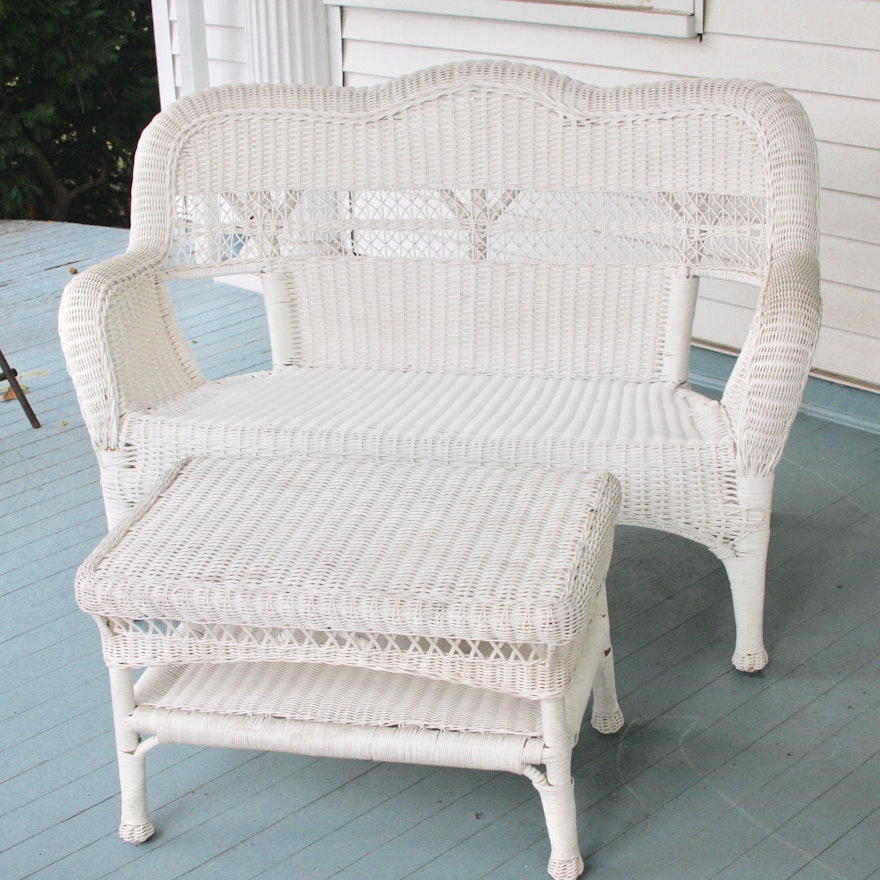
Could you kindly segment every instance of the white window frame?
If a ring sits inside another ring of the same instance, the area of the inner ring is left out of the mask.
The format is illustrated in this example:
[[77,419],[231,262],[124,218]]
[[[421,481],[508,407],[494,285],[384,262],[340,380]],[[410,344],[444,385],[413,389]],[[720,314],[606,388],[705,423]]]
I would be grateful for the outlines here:
[[[704,0],[345,0],[343,7],[429,14],[561,26],[678,38],[694,38],[702,35]],[[340,0],[322,0],[329,5],[339,5]]]

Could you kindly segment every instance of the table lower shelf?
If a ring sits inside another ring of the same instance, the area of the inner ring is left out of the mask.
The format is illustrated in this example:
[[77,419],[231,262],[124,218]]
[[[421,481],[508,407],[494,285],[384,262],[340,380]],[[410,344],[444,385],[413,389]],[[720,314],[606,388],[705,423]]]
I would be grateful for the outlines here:
[[541,703],[464,686],[401,674],[338,666],[273,662],[234,663],[148,668],[136,683],[131,726],[138,733],[157,736],[157,741],[274,750],[313,755],[493,769],[521,772],[524,765],[542,764],[543,741]]

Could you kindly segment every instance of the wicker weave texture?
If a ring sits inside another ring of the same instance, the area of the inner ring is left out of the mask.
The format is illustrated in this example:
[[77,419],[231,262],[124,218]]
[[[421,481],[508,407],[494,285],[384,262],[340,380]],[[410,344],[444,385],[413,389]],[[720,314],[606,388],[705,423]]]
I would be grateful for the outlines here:
[[[294,457],[202,457],[179,463],[98,546],[77,571],[76,601],[97,620],[110,673],[122,798],[121,837],[139,843],[155,833],[146,805],[146,754],[160,742],[275,750],[314,755],[509,771],[529,777],[540,794],[551,843],[550,874],[558,880],[582,873],[570,757],[591,694],[594,727],[611,734],[623,725],[615,690],[605,585],[621,494],[614,476],[577,469],[515,468]],[[130,667],[148,667],[135,686]]]
[[[581,873],[570,753],[592,692],[594,726],[615,733],[623,723],[615,691],[605,584],[621,494],[614,476],[569,469],[390,463],[324,458],[203,457],[179,463],[98,546],[76,573],[76,601],[98,621],[110,675],[122,799],[121,838],[138,844],[155,833],[146,805],[146,753],[159,743],[182,743],[511,771],[529,777],[540,794],[551,843],[550,874],[558,880]],[[135,686],[130,667],[148,667]]]
[[[704,543],[722,556],[729,555],[732,540],[747,533],[763,517],[737,502],[737,462],[726,413],[716,402],[666,383],[563,379],[348,369],[317,369],[287,370],[203,387],[149,413],[133,414],[126,422],[124,440],[126,450],[138,450],[137,465],[118,472],[123,481],[116,490],[127,503],[135,503],[179,458],[205,453],[234,456],[244,449],[256,455],[299,455],[452,463],[494,463],[517,467],[534,465],[612,471],[624,486],[622,522],[664,529]],[[706,502],[707,498],[727,498],[728,504]],[[116,475],[117,467],[104,468],[105,477]]]
[[486,690],[397,673],[383,672],[358,667],[340,668],[316,664],[241,662],[231,664],[192,664],[180,667],[152,667],[138,683],[138,705],[158,711],[210,712],[220,704],[228,715],[254,716],[262,714],[308,722],[508,734],[533,738],[542,735],[540,703]]
[[[60,325],[65,354],[100,463],[108,517],[114,523],[182,456],[209,454],[305,454],[582,467],[611,470],[624,486],[623,521],[672,531],[702,542],[728,563],[738,625],[737,666],[754,669],[766,662],[761,631],[764,573],[773,474],[800,400],[820,323],[816,156],[810,125],[796,100],[765,83],[700,79],[609,89],[591,88],[549,71],[499,62],[466,62],[419,72],[366,90],[241,85],[209,90],[174,103],[143,134],[136,161],[130,252],[77,276],[65,290]],[[205,384],[175,320],[165,281],[245,271],[262,273],[275,372]],[[711,276],[750,283],[759,289],[753,322],[720,406],[685,389],[698,278]],[[320,387],[328,403],[316,415],[309,392]],[[445,400],[433,382],[449,376]]]
[[107,663],[127,666],[268,659],[308,660],[411,672],[529,697],[557,695],[568,689],[610,560],[611,537],[621,494],[615,478],[570,470],[424,466],[311,459],[203,459],[171,473],[129,521],[113,532],[80,568],[75,587],[80,607],[100,618]]

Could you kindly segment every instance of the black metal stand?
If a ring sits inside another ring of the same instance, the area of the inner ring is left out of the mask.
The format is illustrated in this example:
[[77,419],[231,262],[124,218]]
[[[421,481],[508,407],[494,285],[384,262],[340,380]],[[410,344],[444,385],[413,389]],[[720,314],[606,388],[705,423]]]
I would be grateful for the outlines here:
[[17,374],[16,370],[10,367],[0,349],[0,381],[5,380],[9,382],[11,388],[22,407],[30,422],[33,428],[40,428],[40,423],[28,401],[25,394],[16,378]]

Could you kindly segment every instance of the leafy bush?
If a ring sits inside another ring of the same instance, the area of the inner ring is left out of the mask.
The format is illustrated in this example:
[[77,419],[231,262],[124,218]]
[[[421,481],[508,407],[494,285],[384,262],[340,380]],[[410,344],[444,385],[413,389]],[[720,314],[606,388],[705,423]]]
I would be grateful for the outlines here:
[[133,151],[141,130],[159,109],[156,63],[149,0],[40,0],[36,2],[0,0],[0,217],[60,220],[118,226],[127,226]]

